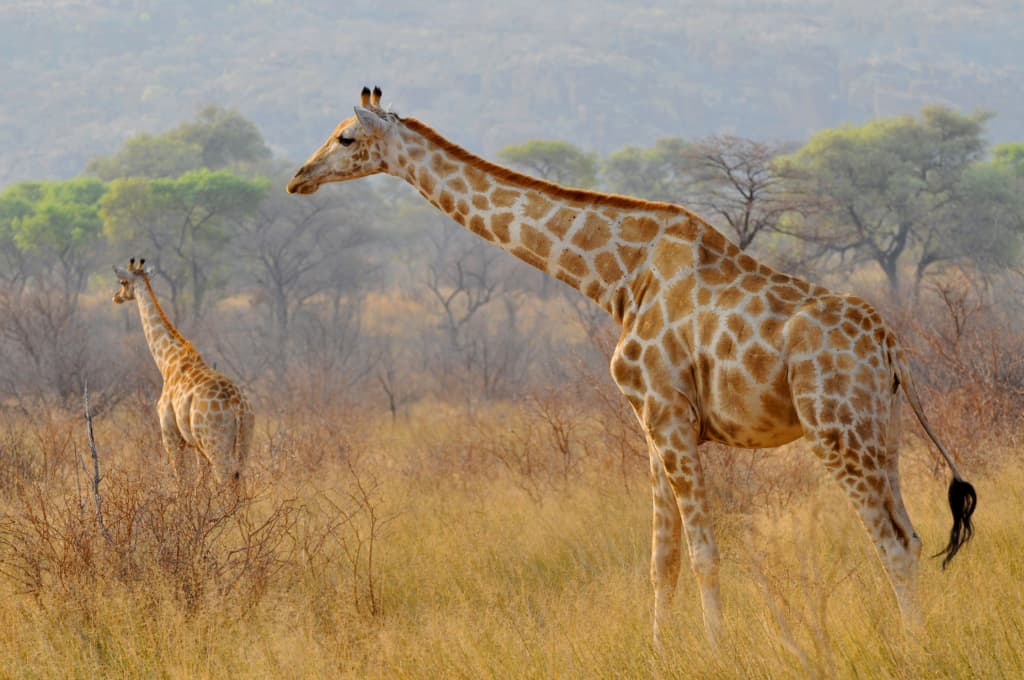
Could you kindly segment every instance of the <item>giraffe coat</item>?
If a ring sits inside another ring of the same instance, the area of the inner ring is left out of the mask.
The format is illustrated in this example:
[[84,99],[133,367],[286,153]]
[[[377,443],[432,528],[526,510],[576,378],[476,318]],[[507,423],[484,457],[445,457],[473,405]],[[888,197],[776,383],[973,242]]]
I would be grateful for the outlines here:
[[380,92],[365,89],[354,116],[341,122],[288,183],[289,193],[312,194],[323,184],[384,172],[405,180],[435,207],[472,232],[583,293],[609,313],[622,329],[611,363],[611,375],[635,411],[648,440],[653,494],[652,578],[655,591],[655,636],[676,587],[684,531],[700,593],[708,636],[715,641],[721,626],[717,545],[713,535],[707,491],[697,447],[706,440],[742,447],[774,447],[803,436],[847,495],[872,538],[904,615],[914,617],[913,591],[921,546],[899,494],[898,413],[900,387],[954,474],[949,496],[954,518],[946,562],[970,536],[975,494],[927,422],[896,335],[868,303],[774,270],[748,256],[705,221],[682,206],[570,188],[523,175],[477,157],[413,118],[400,117],[379,107]]
[[133,299],[137,301],[145,336],[153,357],[163,377],[163,386],[157,407],[163,443],[175,474],[182,479],[189,466],[185,457],[189,449],[202,456],[212,469],[218,482],[237,481],[240,477],[251,447],[254,421],[253,411],[244,393],[228,378],[208,365],[191,343],[180,334],[166,316],[158,302],[148,276],[141,263],[136,267],[133,262],[126,271],[115,268],[122,285],[113,299],[116,304]]

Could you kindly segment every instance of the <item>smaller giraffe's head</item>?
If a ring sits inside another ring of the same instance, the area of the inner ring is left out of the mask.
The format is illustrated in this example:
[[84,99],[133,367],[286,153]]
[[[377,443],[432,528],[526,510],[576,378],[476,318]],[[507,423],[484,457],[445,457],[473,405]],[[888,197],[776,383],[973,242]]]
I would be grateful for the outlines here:
[[135,286],[137,282],[147,276],[153,269],[145,267],[145,259],[139,259],[137,265],[135,258],[131,258],[127,270],[114,265],[113,269],[119,280],[120,286],[113,298],[114,304],[119,304],[135,299]]
[[310,194],[315,192],[321,184],[354,179],[382,172],[386,169],[385,157],[386,141],[398,117],[393,113],[385,111],[380,107],[381,90],[377,87],[372,91],[364,86],[361,95],[361,105],[354,108],[355,115],[341,122],[322,146],[316,150],[288,183],[287,188],[288,193]]

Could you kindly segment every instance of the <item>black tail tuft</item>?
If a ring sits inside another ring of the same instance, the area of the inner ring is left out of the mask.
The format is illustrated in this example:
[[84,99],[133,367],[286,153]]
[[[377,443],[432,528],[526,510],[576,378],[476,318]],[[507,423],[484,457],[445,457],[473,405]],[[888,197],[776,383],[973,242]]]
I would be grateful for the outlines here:
[[951,530],[949,544],[933,557],[945,555],[942,564],[942,570],[946,567],[962,546],[970,540],[974,532],[974,527],[970,521],[976,506],[977,499],[975,490],[971,484],[965,481],[954,478],[951,483],[948,490],[948,498],[954,522]]

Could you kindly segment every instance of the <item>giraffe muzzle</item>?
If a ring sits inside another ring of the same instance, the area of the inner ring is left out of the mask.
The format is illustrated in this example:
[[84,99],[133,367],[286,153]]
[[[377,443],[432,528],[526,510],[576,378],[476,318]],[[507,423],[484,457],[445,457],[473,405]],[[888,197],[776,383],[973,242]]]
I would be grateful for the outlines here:
[[303,176],[305,168],[301,168],[288,183],[286,189],[289,194],[311,194],[317,191],[318,185],[307,178]]

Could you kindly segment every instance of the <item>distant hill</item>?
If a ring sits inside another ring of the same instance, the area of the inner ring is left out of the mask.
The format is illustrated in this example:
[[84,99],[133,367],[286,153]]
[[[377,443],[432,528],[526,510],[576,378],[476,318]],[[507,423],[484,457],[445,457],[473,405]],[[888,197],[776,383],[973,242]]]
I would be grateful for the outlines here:
[[90,158],[112,152],[133,132],[167,130],[208,102],[234,107],[257,123],[277,155],[302,160],[350,110],[363,83],[382,85],[386,102],[402,114],[418,117],[475,151],[490,155],[501,146],[534,138],[563,139],[603,153],[630,144],[647,145],[660,136],[698,136],[724,131],[761,139],[802,139],[816,129],[917,110],[934,101],[968,111],[983,107],[999,114],[990,124],[993,141],[1024,141],[1024,4],[1017,0],[771,0],[683,0],[676,2],[620,2],[612,0],[522,1],[495,8],[474,0],[355,2],[256,0],[3,0],[0,4],[0,185],[32,177],[67,177],[79,173]]

